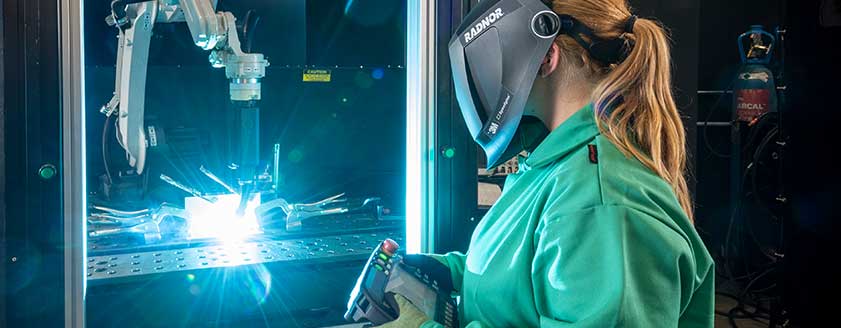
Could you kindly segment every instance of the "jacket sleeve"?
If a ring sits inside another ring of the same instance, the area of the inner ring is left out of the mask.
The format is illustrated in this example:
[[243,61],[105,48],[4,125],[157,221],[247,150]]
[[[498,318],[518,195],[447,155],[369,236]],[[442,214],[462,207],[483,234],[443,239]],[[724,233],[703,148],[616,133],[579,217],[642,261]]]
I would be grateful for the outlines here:
[[[444,326],[438,323],[431,320],[430,320],[419,326],[419,328],[444,328]],[[473,321],[462,327],[467,328],[490,328],[490,326],[484,325],[481,322],[477,321]]]
[[[424,254],[437,260],[449,268],[454,289],[459,295],[462,290],[463,277],[465,265],[466,255],[459,252],[451,252],[443,255],[435,254]],[[429,320],[421,325],[420,328],[443,328],[444,326],[432,320]],[[484,328],[478,322],[469,324],[464,328]]]
[[651,216],[639,211],[621,206],[598,206],[568,214],[546,213],[547,220],[542,221],[535,233],[535,254],[531,269],[535,303],[541,327],[678,327],[682,314],[705,279],[696,278],[695,262],[687,240],[683,235]]
[[462,289],[466,255],[459,252],[451,252],[443,255],[435,254],[424,254],[437,260],[449,268],[454,289],[460,295]]

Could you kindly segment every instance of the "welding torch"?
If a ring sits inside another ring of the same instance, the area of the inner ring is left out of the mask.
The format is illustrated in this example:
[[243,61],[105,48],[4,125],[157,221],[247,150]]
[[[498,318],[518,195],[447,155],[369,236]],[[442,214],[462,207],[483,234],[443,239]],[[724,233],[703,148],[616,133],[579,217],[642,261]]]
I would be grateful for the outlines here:
[[235,109],[239,117],[239,136],[238,169],[237,167],[239,191],[241,198],[236,213],[240,216],[244,215],[248,203],[256,188],[259,162],[259,108],[256,100],[248,101],[233,101]]

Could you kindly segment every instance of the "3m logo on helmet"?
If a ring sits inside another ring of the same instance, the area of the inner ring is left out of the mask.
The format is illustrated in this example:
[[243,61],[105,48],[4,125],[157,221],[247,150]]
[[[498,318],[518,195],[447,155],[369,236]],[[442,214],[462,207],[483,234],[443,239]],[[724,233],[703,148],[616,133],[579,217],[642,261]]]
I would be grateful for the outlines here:
[[468,43],[477,36],[498,20],[504,15],[502,8],[497,8],[490,13],[464,34],[464,40],[465,44]]

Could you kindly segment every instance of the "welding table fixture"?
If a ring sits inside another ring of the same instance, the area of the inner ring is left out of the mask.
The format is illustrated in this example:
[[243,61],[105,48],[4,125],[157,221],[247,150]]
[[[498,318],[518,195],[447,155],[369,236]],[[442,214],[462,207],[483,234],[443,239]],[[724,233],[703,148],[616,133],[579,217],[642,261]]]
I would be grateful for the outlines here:
[[237,155],[236,164],[241,200],[238,213],[242,214],[256,184],[257,167],[259,163],[259,102],[261,98],[261,81],[269,64],[261,53],[243,53],[236,26],[236,19],[231,12],[216,12],[217,0],[158,0],[148,1],[126,0],[114,0],[111,4],[112,14],[106,18],[107,23],[119,29],[119,39],[114,97],[102,107],[101,112],[107,116],[117,115],[118,133],[117,137],[120,144],[125,150],[128,161],[138,174],[142,173],[146,164],[146,147],[155,141],[154,129],[150,129],[147,136],[144,121],[146,76],[151,39],[155,24],[183,22],[187,23],[195,45],[210,52],[209,61],[214,68],[224,68],[229,82],[230,98],[239,115],[241,123],[239,137],[240,151]]
[[132,234],[141,236],[146,244],[155,243],[161,241],[162,237],[161,223],[167,218],[171,217],[185,219],[189,219],[189,214],[183,209],[164,203],[159,208],[151,210],[147,209],[136,211],[124,211],[102,206],[93,206],[88,221],[92,228],[88,235],[93,238],[117,235]]
[[352,213],[363,213],[368,214],[373,218],[379,220],[382,215],[383,209],[380,198],[368,198],[360,201],[352,201],[344,197],[345,193],[342,193],[314,203],[306,204],[292,204],[281,198],[266,202],[262,204],[255,209],[256,216],[260,222],[261,226],[271,226],[276,218],[275,212],[279,209],[283,214],[282,222],[285,223],[285,230],[288,232],[296,232],[301,231],[304,221],[311,218],[321,217],[330,215]]

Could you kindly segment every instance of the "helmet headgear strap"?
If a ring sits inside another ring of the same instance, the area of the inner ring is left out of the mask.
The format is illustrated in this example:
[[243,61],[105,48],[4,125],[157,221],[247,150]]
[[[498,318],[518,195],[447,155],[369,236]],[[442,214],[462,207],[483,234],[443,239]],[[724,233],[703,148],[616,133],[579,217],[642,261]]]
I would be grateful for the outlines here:
[[[611,39],[606,39],[596,36],[593,30],[588,27],[575,18],[569,15],[559,15],[561,23],[561,28],[559,34],[564,34],[570,36],[578,43],[589,53],[591,57],[606,65],[617,64],[625,60],[630,53],[634,46],[635,42],[623,36]],[[625,33],[632,33],[637,17],[635,15],[630,17],[625,26]]]

